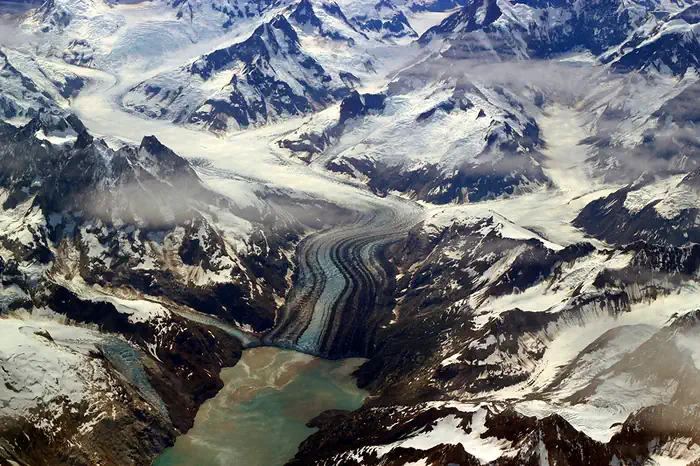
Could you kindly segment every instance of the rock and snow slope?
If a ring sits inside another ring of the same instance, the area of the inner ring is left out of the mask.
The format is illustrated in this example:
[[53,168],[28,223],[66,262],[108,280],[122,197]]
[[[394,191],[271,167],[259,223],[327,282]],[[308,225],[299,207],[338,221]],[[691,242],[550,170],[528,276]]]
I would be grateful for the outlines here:
[[276,121],[322,108],[330,102],[347,94],[358,78],[347,72],[328,72],[310,55],[303,51],[298,35],[284,16],[277,16],[269,22],[262,25],[245,41],[203,56],[186,67],[171,74],[160,75],[131,89],[123,99],[123,104],[128,108],[152,118],[165,118],[198,126],[217,132],[227,132]]

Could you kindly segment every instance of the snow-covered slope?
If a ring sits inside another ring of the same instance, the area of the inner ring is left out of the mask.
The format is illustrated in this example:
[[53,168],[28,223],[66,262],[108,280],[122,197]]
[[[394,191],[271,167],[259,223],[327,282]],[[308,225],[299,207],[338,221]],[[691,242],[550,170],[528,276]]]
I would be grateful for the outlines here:
[[432,41],[447,39],[449,47],[442,52],[456,58],[482,59],[533,58],[545,58],[560,53],[585,48],[598,55],[623,42],[639,27],[654,19],[654,14],[679,11],[684,6],[684,2],[622,2],[618,0],[605,0],[597,2],[576,1],[535,1],[513,2],[506,0],[476,0],[467,2],[464,7],[421,36],[420,42],[426,44]]
[[698,4],[691,4],[686,8],[660,21],[650,21],[645,26],[637,31],[625,42],[611,53],[606,55],[604,59],[611,62],[614,70],[618,72],[628,72],[632,70],[665,73],[677,76],[683,76],[689,68],[698,68],[697,36],[698,10]]
[[224,29],[228,29],[235,23],[248,21],[252,18],[260,17],[266,12],[274,7],[284,3],[278,0],[253,0],[249,1],[229,0],[203,1],[199,0],[168,0],[167,4],[177,11],[177,18],[181,20],[193,22],[197,20],[202,21],[223,21],[220,26]]
[[[88,302],[78,300],[63,288],[52,301],[29,312],[20,310],[1,316],[0,323],[4,338],[0,350],[3,365],[0,416],[2,423],[2,446],[0,460],[7,464],[38,465],[51,458],[50,462],[78,462],[84,464],[123,464],[123,454],[133,458],[129,464],[148,465],[155,453],[172,442],[175,434],[190,427],[201,398],[211,396],[221,384],[217,374],[223,364],[234,364],[240,355],[240,343],[216,328],[207,329],[177,317],[131,324],[110,305],[95,306]],[[189,348],[197,348],[197,360],[193,359]],[[4,283],[11,277],[3,270]]]
[[[282,191],[264,193],[266,200],[256,204],[247,199],[231,199],[212,192],[200,179],[192,165],[150,135],[137,146],[124,145],[114,150],[102,140],[93,138],[77,116],[43,112],[22,127],[0,123],[0,178],[2,209],[0,216],[0,309],[6,344],[0,349],[6,392],[0,393],[3,438],[9,442],[0,455],[19,464],[35,464],[41,458],[71,458],[84,464],[120,464],[118,450],[135,457],[132,464],[147,465],[177,434],[190,428],[199,405],[220,388],[219,369],[237,362],[245,332],[260,332],[271,327],[291,283],[291,252],[303,233],[323,226],[322,217],[334,210],[324,203],[300,197],[285,211],[277,204],[290,202]],[[120,435],[105,434],[120,425]],[[32,316],[23,315],[21,309],[31,310]],[[148,425],[149,436],[140,435]],[[296,208],[305,215],[292,215]]]
[[557,464],[614,464],[643,458],[697,460],[700,450],[682,442],[694,432],[698,369],[692,344],[697,324],[694,307],[698,299],[698,248],[654,248],[641,243],[625,248],[598,250],[588,243],[559,248],[532,232],[516,228],[502,216],[464,217],[448,209],[430,217],[391,253],[397,269],[396,301],[391,320],[384,325],[377,355],[359,370],[360,382],[374,389],[382,402],[354,413],[326,419],[321,432],[306,440],[292,464],[408,464],[421,460],[430,465],[450,460],[459,464],[553,464],[546,458],[557,458]]
[[130,80],[147,70],[153,70],[159,67],[180,65],[189,59],[210,51],[216,46],[249,35],[260,23],[270,19],[274,12],[274,8],[279,8],[285,3],[247,2],[207,2],[193,1],[189,2],[157,0],[150,2],[113,2],[102,0],[52,0],[44,3],[27,17],[22,18],[22,29],[42,55],[58,58],[73,64],[92,67],[126,75],[127,70],[131,71]]
[[[412,56],[414,51],[403,51],[394,40],[415,35],[402,8],[385,1],[377,4],[302,0],[277,9],[277,15],[262,24],[247,38],[232,45],[201,56],[185,66],[155,76],[128,90],[121,101],[126,107],[149,118],[161,118],[222,133],[244,129],[318,111],[348,95],[351,89],[361,84],[362,79],[389,70],[384,61],[399,63],[402,55]],[[399,57],[389,57],[393,51]]]
[[[592,164],[598,174],[609,180],[633,182],[644,174],[663,177],[693,171],[698,167],[698,141],[695,132],[696,118],[692,103],[697,93],[698,49],[695,29],[697,4],[688,7],[678,13],[651,20],[632,34],[627,41],[603,54],[600,58],[607,72],[590,83],[590,94],[585,101],[583,108],[587,115],[592,135],[588,142],[594,145]],[[635,99],[636,95],[644,95],[645,99]]]
[[628,243],[641,240],[664,245],[680,245],[700,242],[698,227],[698,214],[700,207],[700,200],[697,182],[699,172],[697,170],[687,175],[681,174],[658,180],[646,180],[642,177],[636,182],[588,205],[581,211],[574,223],[592,235],[613,243]]
[[528,113],[519,96],[501,87],[481,82],[477,73],[443,72],[432,78],[430,67],[439,63],[429,61],[405,71],[389,84],[386,94],[353,96],[342,102],[340,109],[334,108],[320,114],[279,142],[280,146],[287,148],[307,161],[364,181],[377,192],[399,191],[413,198],[439,203],[457,202],[473,202],[505,195],[513,195],[547,185],[548,180],[541,167],[542,155],[538,150],[543,146],[536,120]]
[[[130,287],[143,293],[164,298],[261,331],[272,326],[275,312],[289,285],[285,277],[289,264],[282,251],[294,247],[284,237],[292,238],[309,227],[293,219],[256,209],[214,193],[202,183],[190,164],[152,137],[145,137],[138,147],[123,146],[118,150],[111,149],[101,140],[94,140],[77,117],[43,114],[19,129],[6,125],[0,129],[0,136],[5,142],[0,155],[5,170],[0,178],[3,194],[3,251],[22,266],[33,260],[33,274],[43,272],[68,280],[76,279],[111,287]],[[309,216],[304,220],[308,226],[314,223],[313,205],[308,203]],[[274,270],[259,271],[275,263]],[[274,200],[269,200],[268,208],[274,207]]]
[[379,0],[342,0],[338,3],[344,11],[346,15],[357,28],[366,34],[379,39],[395,40],[405,38],[416,38],[417,34],[411,26],[408,19],[400,6],[391,1]]
[[68,100],[79,92],[85,85],[84,79],[72,73],[68,73],[60,68],[41,63],[26,54],[14,49],[0,47],[0,87],[2,91],[0,98],[0,113],[4,119],[22,118],[30,119],[43,109],[57,108],[66,104]]
[[307,36],[318,36],[337,41],[343,41],[348,43],[348,45],[354,45],[357,41],[366,40],[367,36],[356,28],[345,15],[340,6],[334,2],[327,2],[314,4],[308,0],[303,0],[293,7],[293,11],[289,18],[291,22],[299,27]]
[[347,94],[357,80],[351,73],[328,72],[311,56],[304,52],[296,32],[284,16],[277,16],[271,21],[262,25],[245,41],[203,56],[191,64],[174,72],[158,76],[131,89],[121,100],[126,107],[152,118],[157,117],[195,125],[217,132],[234,131],[313,111],[324,107],[334,100]]

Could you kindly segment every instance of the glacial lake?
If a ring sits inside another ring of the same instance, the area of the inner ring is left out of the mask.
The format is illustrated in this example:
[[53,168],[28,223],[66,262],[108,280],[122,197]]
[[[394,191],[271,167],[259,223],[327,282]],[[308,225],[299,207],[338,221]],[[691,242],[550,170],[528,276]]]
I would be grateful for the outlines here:
[[367,393],[356,387],[356,380],[350,375],[364,360],[355,358],[335,361],[326,360],[293,351],[270,347],[258,347],[246,350],[236,367],[224,369],[221,374],[225,386],[216,396],[203,404],[197,414],[194,426],[186,435],[178,437],[175,444],[156,459],[154,466],[242,465],[249,466],[282,466],[296,454],[299,444],[317,430],[305,426],[309,420],[328,409],[354,410],[360,407]]

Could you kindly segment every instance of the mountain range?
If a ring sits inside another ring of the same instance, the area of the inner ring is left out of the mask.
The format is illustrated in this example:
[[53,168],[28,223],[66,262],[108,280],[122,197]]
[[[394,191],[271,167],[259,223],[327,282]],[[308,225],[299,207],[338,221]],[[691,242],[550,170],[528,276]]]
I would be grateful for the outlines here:
[[193,425],[198,408],[222,388],[221,369],[235,365],[246,348],[268,344],[328,358],[365,357],[355,376],[370,395],[358,411],[326,411],[308,422],[318,430],[302,442],[288,465],[700,465],[700,361],[700,161],[697,102],[700,66],[700,4],[688,0],[385,0],[52,0],[3,6],[0,18],[0,329],[0,465],[147,465]]

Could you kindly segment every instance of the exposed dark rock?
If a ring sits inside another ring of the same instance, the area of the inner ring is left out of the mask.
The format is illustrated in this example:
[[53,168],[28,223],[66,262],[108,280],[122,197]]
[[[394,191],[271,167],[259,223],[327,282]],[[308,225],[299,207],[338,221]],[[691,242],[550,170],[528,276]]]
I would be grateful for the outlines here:
[[325,411],[312,419],[306,423],[308,427],[318,428],[322,428],[326,425],[332,422],[338,422],[338,419],[342,417],[347,415],[349,411],[337,409],[333,409],[331,410]]
[[321,133],[304,133],[297,140],[283,139],[277,142],[279,146],[290,150],[306,161],[310,161],[313,156],[323,152],[340,138],[346,130],[347,125],[352,123],[352,121],[374,113],[380,113],[384,110],[386,97],[384,94],[361,94],[354,90],[341,103],[339,121]]
[[[633,186],[625,187],[603,198],[597,199],[585,206],[574,220],[573,224],[581,228],[592,236],[617,244],[627,244],[642,240],[663,245],[679,246],[700,242],[700,228],[696,220],[700,212],[700,207],[681,209],[675,217],[671,218],[662,217],[655,208],[658,200],[653,201],[637,211],[632,212],[625,207],[625,202],[629,194],[635,190],[643,187],[647,183],[640,183]],[[694,171],[684,179],[680,184],[694,185],[697,175]]]

